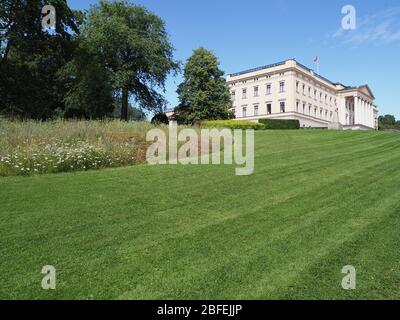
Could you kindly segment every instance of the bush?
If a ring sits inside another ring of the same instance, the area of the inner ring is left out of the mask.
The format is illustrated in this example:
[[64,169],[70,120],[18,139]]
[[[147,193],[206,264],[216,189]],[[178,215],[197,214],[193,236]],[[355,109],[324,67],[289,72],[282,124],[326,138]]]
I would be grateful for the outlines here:
[[266,130],[272,130],[276,129],[283,130],[295,130],[300,129],[300,124],[299,120],[283,119],[262,119],[258,121],[260,122],[259,123],[264,125]]
[[166,114],[161,112],[156,114],[155,115],[150,122],[153,124],[164,124],[168,125],[169,124],[169,120]]
[[240,129],[249,129],[260,130],[264,129],[264,125],[256,122],[245,121],[235,120],[211,120],[209,121],[202,121],[200,125],[204,128],[219,128]]

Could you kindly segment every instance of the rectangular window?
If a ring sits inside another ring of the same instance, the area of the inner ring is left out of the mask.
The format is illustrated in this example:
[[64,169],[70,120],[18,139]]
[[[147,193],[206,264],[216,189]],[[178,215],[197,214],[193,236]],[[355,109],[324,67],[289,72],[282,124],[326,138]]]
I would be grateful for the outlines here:
[[308,90],[308,96],[311,97],[311,87],[309,87]]
[[242,117],[246,117],[247,115],[247,107],[243,107],[242,110]]
[[303,83],[302,88],[302,92],[304,96],[305,94],[305,86]]
[[254,105],[254,116],[258,116],[258,114],[259,108],[257,104],[255,107]]
[[247,89],[242,89],[242,99],[246,99],[247,97]]
[[271,94],[271,88],[272,88],[271,84],[267,84],[266,87],[266,93],[267,95]]
[[317,97],[317,90],[314,90],[314,98],[316,101]]
[[306,103],[303,103],[303,114],[307,113],[306,112]]
[[231,96],[232,100],[235,100],[236,92],[235,91],[231,91]]
[[279,92],[282,93],[285,91],[285,82],[283,81],[281,82],[280,83],[280,87]]
[[297,101],[296,104],[296,112],[299,112],[299,103],[301,102]]
[[282,101],[280,103],[280,111],[281,113],[285,113],[285,103],[286,102]]
[[296,92],[299,93],[299,81],[296,81]]
[[272,114],[272,104],[268,103],[270,104],[267,104],[267,114]]
[[259,94],[258,91],[259,93],[258,86],[255,86],[254,89],[254,97],[258,97],[259,95]]

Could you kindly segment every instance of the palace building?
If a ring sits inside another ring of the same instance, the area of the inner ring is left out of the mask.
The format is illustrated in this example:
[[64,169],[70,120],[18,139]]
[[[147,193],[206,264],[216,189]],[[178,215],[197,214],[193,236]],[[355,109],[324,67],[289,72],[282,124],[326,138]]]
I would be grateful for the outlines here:
[[227,82],[230,88],[233,105],[232,110],[238,120],[244,120],[255,121],[266,118],[277,119],[299,119],[301,127],[361,130],[376,130],[378,126],[378,109],[374,104],[375,97],[367,84],[357,87],[349,87],[337,82],[333,83],[295,60],[291,59],[281,62],[233,74],[227,75]]

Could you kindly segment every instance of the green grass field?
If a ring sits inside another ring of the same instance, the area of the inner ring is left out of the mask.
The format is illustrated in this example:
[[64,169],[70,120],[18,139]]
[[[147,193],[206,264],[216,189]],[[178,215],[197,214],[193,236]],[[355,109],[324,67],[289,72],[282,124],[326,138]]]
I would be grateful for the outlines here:
[[[316,131],[260,131],[255,133],[255,173],[251,176],[235,176],[234,166],[137,166],[106,170],[24,177],[0,177],[0,298],[23,299],[277,299],[365,299],[400,298],[400,135],[395,133]],[[57,290],[44,291],[41,287],[43,265],[54,265],[57,271]],[[341,268],[351,264],[357,269],[357,289],[351,291],[343,290]]]

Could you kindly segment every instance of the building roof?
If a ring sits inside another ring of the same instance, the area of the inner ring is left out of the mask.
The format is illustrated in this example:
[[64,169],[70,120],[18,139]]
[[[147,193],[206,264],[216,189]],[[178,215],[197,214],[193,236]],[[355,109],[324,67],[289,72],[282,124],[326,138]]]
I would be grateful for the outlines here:
[[370,88],[367,84],[357,87],[347,86],[339,82],[333,82],[317,73],[312,69],[300,63],[295,59],[288,59],[283,61],[263,66],[242,71],[237,73],[229,74],[229,76],[234,77],[262,70],[268,69],[286,64],[287,61],[295,61],[297,66],[307,71],[308,72],[312,72],[313,75],[321,80],[322,80],[336,87],[340,86],[344,88],[339,90],[340,91],[355,90],[359,90],[366,89],[373,98],[375,99],[371,89]]

